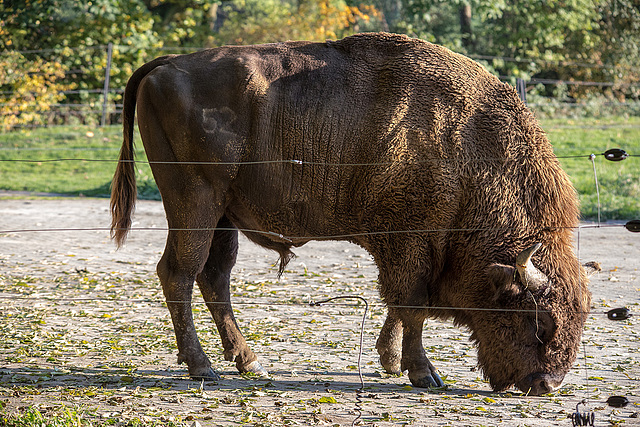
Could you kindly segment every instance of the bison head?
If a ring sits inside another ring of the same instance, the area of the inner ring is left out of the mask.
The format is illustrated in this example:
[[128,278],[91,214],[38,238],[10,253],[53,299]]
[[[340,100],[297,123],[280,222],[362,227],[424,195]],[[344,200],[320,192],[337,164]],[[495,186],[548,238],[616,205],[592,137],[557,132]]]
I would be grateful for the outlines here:
[[[471,315],[472,340],[478,345],[478,363],[494,390],[502,391],[515,384],[523,392],[533,395],[546,394],[559,387],[576,358],[583,327],[590,304],[590,295],[586,286],[587,276],[573,255],[555,264],[542,257],[553,272],[549,277],[536,268],[530,258],[540,247],[539,243],[518,254],[514,266],[493,264],[487,269],[485,278],[491,286],[483,286],[484,300],[478,305],[489,310],[474,311]],[[486,289],[490,289],[493,295],[487,295]]]

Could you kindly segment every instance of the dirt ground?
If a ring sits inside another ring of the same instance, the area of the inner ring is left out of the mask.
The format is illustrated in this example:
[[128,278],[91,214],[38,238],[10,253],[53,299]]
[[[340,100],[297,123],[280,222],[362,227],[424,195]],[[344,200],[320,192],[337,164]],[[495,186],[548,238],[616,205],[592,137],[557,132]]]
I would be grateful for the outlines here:
[[[154,270],[163,249],[166,223],[160,202],[139,201],[133,230],[125,247],[117,251],[108,234],[108,199],[38,198],[0,194],[0,409],[0,413],[10,414],[36,404],[40,412],[51,415],[70,408],[95,425],[119,423],[126,425],[351,425],[360,412],[363,425],[469,426],[474,425],[543,426],[572,426],[570,417],[579,402],[589,400],[579,410],[595,412],[595,425],[640,425],[640,333],[637,310],[640,303],[640,235],[631,233],[618,223],[580,230],[578,254],[582,261],[599,260],[604,270],[592,279],[593,309],[586,326],[579,358],[559,391],[543,397],[528,397],[515,390],[494,394],[476,369],[475,350],[468,340],[469,333],[446,322],[429,320],[423,329],[426,352],[448,385],[441,390],[413,389],[406,377],[391,377],[382,372],[374,345],[386,313],[378,298],[375,283],[377,272],[370,256],[357,246],[338,242],[311,243],[298,249],[285,274],[278,280],[274,266],[277,256],[243,239],[233,278],[233,301],[240,327],[272,378],[266,379],[239,376],[233,363],[223,361],[219,337],[197,290],[194,296],[194,315],[203,346],[223,378],[217,383],[201,383],[188,379],[185,366],[176,365],[176,348],[171,323]],[[361,395],[358,371],[359,338],[364,305],[353,299],[312,307],[308,303],[337,295],[365,297],[370,304],[365,323],[361,367],[365,388]],[[628,307],[637,317],[613,323],[604,313],[615,307]],[[626,396],[631,404],[618,409],[607,406],[606,399],[613,395]]]

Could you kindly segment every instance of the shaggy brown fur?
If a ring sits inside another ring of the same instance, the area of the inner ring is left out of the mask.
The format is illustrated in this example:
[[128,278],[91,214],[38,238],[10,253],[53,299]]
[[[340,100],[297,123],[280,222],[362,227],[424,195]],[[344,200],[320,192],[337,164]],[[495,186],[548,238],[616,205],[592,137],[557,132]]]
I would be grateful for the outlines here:
[[[229,277],[237,249],[237,232],[212,228],[239,228],[259,231],[246,234],[252,241],[279,252],[285,264],[292,248],[310,240],[345,235],[371,253],[379,269],[380,292],[390,311],[377,345],[384,367],[391,372],[407,370],[414,386],[442,385],[421,344],[423,320],[429,316],[449,318],[469,328],[478,347],[479,364],[496,391],[514,385],[538,395],[558,385],[575,359],[590,300],[585,274],[572,250],[571,228],[577,226],[578,210],[575,192],[531,112],[520,102],[514,90],[465,57],[424,41],[385,33],[363,34],[324,43],[292,42],[255,46],[218,48],[187,55],[158,58],[136,71],[125,88],[124,142],[112,192],[113,232],[118,245],[124,243],[136,194],[132,155],[134,107],[137,103],[140,132],[164,204],[170,231],[158,272],[168,301],[190,301],[194,278],[208,301],[222,303],[209,305],[222,339],[227,360],[235,360],[239,370],[263,372],[235,324],[229,298]],[[196,337],[189,304],[169,303],[181,360],[186,362],[193,377],[216,377]],[[537,290],[526,289],[514,272],[517,253],[539,241],[543,245],[532,261],[550,280]],[[428,307],[455,307],[459,309],[437,310]]]

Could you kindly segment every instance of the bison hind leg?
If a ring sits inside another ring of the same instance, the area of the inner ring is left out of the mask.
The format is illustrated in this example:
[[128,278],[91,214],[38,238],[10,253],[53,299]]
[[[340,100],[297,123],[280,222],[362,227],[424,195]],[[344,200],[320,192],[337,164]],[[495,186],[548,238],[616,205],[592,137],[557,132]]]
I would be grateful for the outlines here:
[[231,303],[230,282],[231,271],[236,262],[238,245],[238,231],[227,217],[223,216],[218,223],[211,243],[210,252],[206,263],[202,271],[197,278],[197,283],[211,313],[221,338],[224,350],[223,354],[226,361],[235,361],[239,373],[251,373],[264,377],[268,377],[268,373],[259,363],[256,356],[248,346],[239,328],[234,315]]

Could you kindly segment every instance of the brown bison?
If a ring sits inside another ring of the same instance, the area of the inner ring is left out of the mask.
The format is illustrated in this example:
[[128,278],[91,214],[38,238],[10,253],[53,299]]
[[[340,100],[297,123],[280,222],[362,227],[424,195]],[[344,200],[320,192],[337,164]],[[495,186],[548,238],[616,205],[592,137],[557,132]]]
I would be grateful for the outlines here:
[[422,328],[426,317],[450,318],[469,329],[478,349],[478,364],[496,392],[514,385],[531,394],[547,393],[559,386],[575,359],[590,304],[587,276],[572,250],[572,232],[579,215],[575,191],[555,157],[546,136],[514,90],[469,59],[430,43],[393,34],[363,34],[325,43],[295,42],[211,49],[192,54],[160,57],[142,66],[129,78],[124,97],[124,140],[112,188],[112,233],[120,246],[129,231],[136,195],[133,155],[133,132],[136,103],[141,138],[164,204],[169,228],[166,247],[157,269],[175,329],[179,363],[186,361],[191,378],[218,379],[198,341],[190,305],[194,280],[198,284],[220,333],[226,360],[235,361],[239,371],[266,374],[240,333],[230,305],[230,273],[236,259],[239,228],[254,242],[281,254],[281,270],[292,255],[290,249],[315,239],[342,239],[360,245],[372,255],[379,270],[379,290],[389,312],[377,343],[383,367],[391,373],[407,372],[412,384],[419,387],[444,385],[422,346]]

